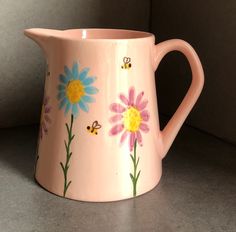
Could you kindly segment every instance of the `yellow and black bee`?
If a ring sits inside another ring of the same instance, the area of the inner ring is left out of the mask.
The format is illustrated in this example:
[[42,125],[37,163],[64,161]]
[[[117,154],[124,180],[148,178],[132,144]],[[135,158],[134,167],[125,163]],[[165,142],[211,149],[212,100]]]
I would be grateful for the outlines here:
[[131,64],[131,58],[129,57],[124,57],[123,60],[124,64],[120,67],[123,69],[130,69],[132,65]]
[[98,133],[98,128],[99,130],[102,126],[97,122],[99,121],[94,121],[92,124],[92,126],[87,126],[87,128],[88,132],[92,134],[93,135],[97,135]]

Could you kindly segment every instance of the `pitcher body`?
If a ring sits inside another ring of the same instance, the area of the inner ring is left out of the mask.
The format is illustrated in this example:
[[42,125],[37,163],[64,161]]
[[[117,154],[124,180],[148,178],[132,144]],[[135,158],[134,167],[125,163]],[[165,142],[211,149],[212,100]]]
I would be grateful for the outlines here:
[[[45,83],[44,97],[40,125],[35,176],[38,183],[51,192],[68,198],[86,201],[111,201],[125,199],[140,195],[154,188],[160,180],[162,169],[161,163],[163,158],[188,112],[183,112],[182,121],[174,122],[176,118],[171,123],[177,124],[176,129],[172,124],[163,133],[159,127],[157,103],[154,72],[159,62],[153,34],[148,33],[122,30],[96,29],[87,29],[60,31],[43,31],[43,29],[29,29],[24,33],[32,38],[43,48],[47,62],[47,72]],[[201,89],[200,85],[195,99],[199,96]],[[191,105],[183,107],[190,110],[195,101]]]

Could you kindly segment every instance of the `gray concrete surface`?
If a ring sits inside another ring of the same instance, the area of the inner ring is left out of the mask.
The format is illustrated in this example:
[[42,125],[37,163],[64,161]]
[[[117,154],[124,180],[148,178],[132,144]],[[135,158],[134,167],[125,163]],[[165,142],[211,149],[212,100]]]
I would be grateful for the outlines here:
[[215,138],[193,129],[186,127],[180,133],[163,162],[163,176],[159,185],[153,191],[134,199],[110,203],[88,203],[69,200],[58,197],[46,191],[37,185],[33,179],[33,172],[34,154],[36,147],[37,127],[28,126],[16,128],[0,130],[0,232],[85,232],[89,231],[102,232],[150,232],[154,231],[161,232],[236,232],[236,148]]

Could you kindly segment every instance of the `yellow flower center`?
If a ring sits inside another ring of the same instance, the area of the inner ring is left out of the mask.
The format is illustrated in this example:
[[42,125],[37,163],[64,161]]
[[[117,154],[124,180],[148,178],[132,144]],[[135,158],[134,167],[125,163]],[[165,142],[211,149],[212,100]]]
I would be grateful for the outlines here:
[[124,122],[124,126],[126,130],[131,132],[135,132],[139,130],[139,127],[141,123],[142,119],[140,112],[140,111],[133,107],[129,107],[124,113],[123,116]]
[[67,85],[66,90],[66,94],[68,98],[68,99],[71,103],[75,103],[79,102],[79,101],[84,94],[85,94],[84,87],[80,80],[74,80],[70,81]]

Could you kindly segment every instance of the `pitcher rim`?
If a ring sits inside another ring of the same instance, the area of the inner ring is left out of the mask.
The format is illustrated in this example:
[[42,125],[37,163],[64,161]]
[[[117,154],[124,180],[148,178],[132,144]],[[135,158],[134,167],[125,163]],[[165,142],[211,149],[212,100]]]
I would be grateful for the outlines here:
[[[154,34],[153,33],[144,31],[127,29],[105,28],[72,28],[63,30],[36,28],[25,29],[24,33],[30,37],[30,33],[40,37],[54,38],[62,40],[77,41],[79,42],[84,41],[113,41],[142,40],[146,39],[155,38]],[[89,38],[88,33],[92,33]],[[67,33],[69,32],[70,34]]]
[[[92,40],[96,41],[101,40],[125,40],[133,40],[144,39],[154,37],[154,36],[152,33],[144,31],[128,29],[124,29],[106,28],[73,28],[75,29],[70,29],[62,30],[62,32],[66,32],[81,31],[82,35],[82,37],[80,38],[76,38],[76,39],[84,41],[88,40]],[[90,32],[96,32],[97,30],[97,33],[103,33],[101,32],[107,33],[111,32],[118,33],[122,33],[123,38],[119,37],[114,37],[110,38],[106,37],[108,35],[106,34],[105,36],[98,38],[95,37],[91,38],[83,38],[83,33]],[[75,37],[68,37],[66,35],[65,39],[72,39]],[[132,36],[128,37],[128,33],[132,34],[130,35]]]

